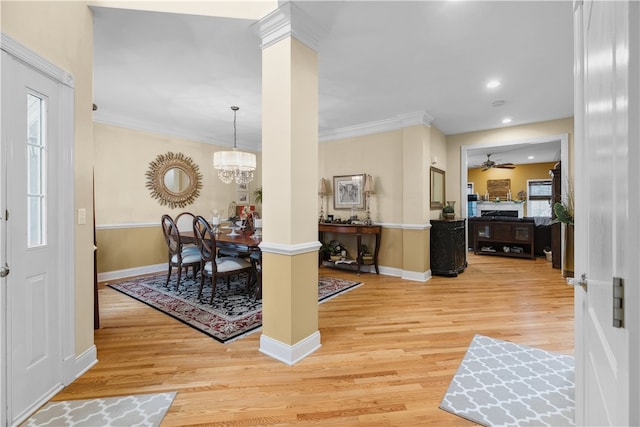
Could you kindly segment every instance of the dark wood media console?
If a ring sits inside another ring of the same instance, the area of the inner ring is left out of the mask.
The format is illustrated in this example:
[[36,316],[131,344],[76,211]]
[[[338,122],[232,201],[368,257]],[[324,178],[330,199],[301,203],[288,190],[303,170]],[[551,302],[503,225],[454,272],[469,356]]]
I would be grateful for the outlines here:
[[470,233],[470,237],[472,240],[472,247],[475,254],[509,256],[507,257],[535,258],[534,233],[535,224],[533,218],[486,217],[473,217],[469,219]]

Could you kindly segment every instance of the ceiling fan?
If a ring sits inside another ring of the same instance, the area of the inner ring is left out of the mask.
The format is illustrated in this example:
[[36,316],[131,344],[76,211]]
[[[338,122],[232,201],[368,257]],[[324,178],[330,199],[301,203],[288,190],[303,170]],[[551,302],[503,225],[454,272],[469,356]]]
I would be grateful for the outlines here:
[[492,168],[497,168],[514,169],[516,166],[512,163],[497,163],[494,161],[490,159],[491,154],[487,154],[487,160],[482,163],[481,168],[482,166],[482,171],[485,171]]

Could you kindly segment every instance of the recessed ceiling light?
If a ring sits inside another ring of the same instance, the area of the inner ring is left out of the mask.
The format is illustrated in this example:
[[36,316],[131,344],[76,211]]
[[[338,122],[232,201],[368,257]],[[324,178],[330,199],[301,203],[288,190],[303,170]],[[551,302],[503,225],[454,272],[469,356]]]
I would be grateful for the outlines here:
[[536,157],[532,155],[528,156],[529,161],[530,160],[532,160]]
[[504,118],[503,117],[502,122],[503,124],[507,124],[512,122],[512,119],[508,117]]
[[496,80],[492,80],[487,83],[487,88],[495,88],[501,85],[500,81]]

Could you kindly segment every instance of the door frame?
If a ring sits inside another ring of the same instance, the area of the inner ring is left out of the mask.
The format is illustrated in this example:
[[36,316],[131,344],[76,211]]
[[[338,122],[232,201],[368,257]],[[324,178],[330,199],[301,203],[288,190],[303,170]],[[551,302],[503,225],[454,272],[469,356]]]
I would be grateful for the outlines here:
[[[0,50],[7,53],[14,59],[61,84],[60,115],[61,119],[59,137],[61,150],[60,163],[56,165],[56,183],[59,191],[60,203],[55,226],[63,237],[59,258],[60,272],[59,276],[61,293],[59,300],[59,305],[61,324],[60,336],[62,351],[60,366],[62,386],[67,385],[74,381],[83,367],[78,366],[75,351],[75,217],[74,199],[75,197],[74,164],[74,79],[72,75],[27,48],[4,33],[0,33]],[[7,397],[10,392],[7,382],[8,376],[7,353],[8,355],[7,330],[10,319],[0,316],[0,378],[2,385],[0,391],[0,425],[5,426],[15,414],[7,414]],[[11,279],[11,274],[0,282],[0,311],[7,313],[6,291]],[[6,233],[11,226],[10,222],[3,225],[1,257],[0,261],[3,265],[9,257],[6,244]],[[0,212],[4,215],[6,204],[6,177],[1,177],[0,182]],[[5,163],[7,147],[3,133],[0,148],[0,161]],[[37,409],[43,402],[39,402],[33,409]]]

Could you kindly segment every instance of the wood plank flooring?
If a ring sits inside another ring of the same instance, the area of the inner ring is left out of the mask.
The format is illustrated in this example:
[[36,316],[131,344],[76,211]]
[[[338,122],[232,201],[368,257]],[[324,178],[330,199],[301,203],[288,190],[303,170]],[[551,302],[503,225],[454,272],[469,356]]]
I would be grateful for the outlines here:
[[319,306],[319,322],[322,344],[320,349],[294,366],[290,367],[258,352],[260,332],[225,345],[133,299],[104,286],[99,291],[102,328],[95,333],[99,363],[56,396],[54,400],[80,399],[141,393],[177,391],[178,395],[163,422],[162,426],[221,425],[233,426],[270,425],[376,426],[467,426],[475,424],[439,409],[439,404],[475,333],[571,355],[574,350],[573,289],[567,286],[559,271],[543,258],[532,260],[475,255],[468,253],[468,269],[456,278],[434,277],[425,284],[371,273],[358,276],[351,272],[322,268],[319,274],[364,282],[363,286]]

